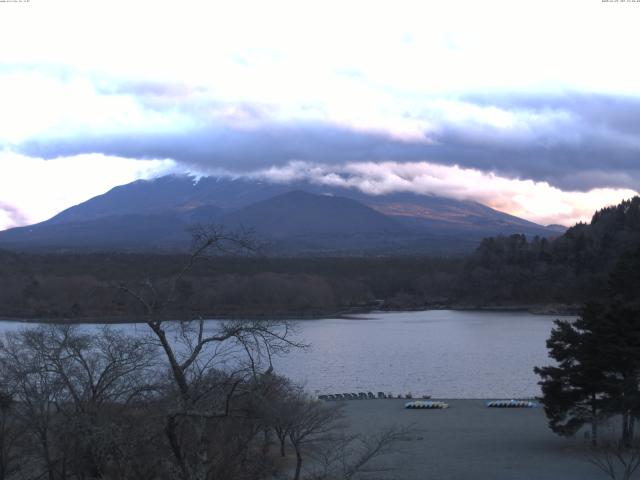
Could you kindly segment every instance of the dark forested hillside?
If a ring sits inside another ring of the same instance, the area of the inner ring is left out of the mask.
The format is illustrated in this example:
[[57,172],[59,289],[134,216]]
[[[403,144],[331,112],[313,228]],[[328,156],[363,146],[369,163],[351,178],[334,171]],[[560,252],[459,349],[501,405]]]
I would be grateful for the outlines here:
[[595,213],[590,224],[580,223],[571,228],[563,235],[552,240],[536,237],[530,240],[522,235],[501,236],[484,239],[465,266],[466,274],[462,276],[461,295],[467,300],[485,303],[580,303],[586,299],[601,296],[608,287],[608,275],[621,257],[640,248],[640,197],[635,197],[618,205],[605,208]]

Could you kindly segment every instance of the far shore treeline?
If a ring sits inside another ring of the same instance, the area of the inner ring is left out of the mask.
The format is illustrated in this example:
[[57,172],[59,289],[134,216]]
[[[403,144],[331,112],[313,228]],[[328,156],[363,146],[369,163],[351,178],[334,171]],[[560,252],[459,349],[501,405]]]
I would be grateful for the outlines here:
[[[501,236],[484,239],[469,257],[443,258],[405,256],[387,257],[212,257],[198,263],[179,284],[180,301],[166,315],[177,318],[196,312],[210,316],[317,316],[376,309],[462,308],[532,308],[538,311],[569,311],[588,300],[606,295],[608,275],[622,256],[640,251],[640,196],[596,212],[589,224],[577,224],[556,238],[548,239],[521,235]],[[112,287],[120,282],[134,282],[147,277],[157,283],[168,282],[184,262],[184,256],[117,252],[73,253],[38,253],[0,251],[0,317],[7,318],[83,321],[115,321],[141,318],[140,307]]]

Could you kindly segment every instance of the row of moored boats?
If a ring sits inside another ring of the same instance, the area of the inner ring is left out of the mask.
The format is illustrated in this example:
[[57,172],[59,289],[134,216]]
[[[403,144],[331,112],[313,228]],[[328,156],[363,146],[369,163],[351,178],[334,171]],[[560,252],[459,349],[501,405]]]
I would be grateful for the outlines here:
[[[404,396],[400,395],[386,394],[380,391],[375,396],[373,392],[361,392],[357,393],[345,393],[337,394],[319,395],[317,399],[326,401],[347,400],[384,399],[412,399],[404,404],[406,409],[446,409],[450,405],[441,401],[433,401],[429,400],[431,397],[427,395],[422,396],[422,400],[413,400],[411,393]],[[534,401],[527,400],[509,399],[511,400],[490,400],[486,405],[491,408],[534,408],[538,406]]]
[[[528,400],[518,400],[513,399],[509,400],[494,400],[487,402],[487,407],[494,408],[534,408],[538,405],[536,403]],[[417,400],[404,403],[406,409],[445,409],[449,407],[447,403],[439,401],[428,401]]]
[[[408,399],[413,398],[410,393],[405,396],[399,395],[395,396],[392,394],[386,394],[383,392],[379,392],[375,396],[373,392],[361,392],[359,393],[345,393],[337,394],[319,395],[317,399],[330,401],[333,400],[351,400],[374,399],[393,399],[397,398],[400,399],[404,398]],[[421,398],[428,399],[432,397],[425,395]]]

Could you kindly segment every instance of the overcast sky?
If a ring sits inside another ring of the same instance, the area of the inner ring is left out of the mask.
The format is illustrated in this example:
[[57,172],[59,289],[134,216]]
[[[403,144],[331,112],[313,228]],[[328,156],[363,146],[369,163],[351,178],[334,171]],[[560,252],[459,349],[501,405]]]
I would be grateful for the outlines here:
[[636,194],[640,188],[640,70],[636,64],[640,39],[640,2],[605,2],[601,0],[408,2],[338,1],[177,2],[31,0],[27,2],[0,2],[0,229],[40,221],[119,184],[169,173],[224,174],[262,176],[278,181],[303,178],[322,183],[349,185],[375,194],[403,190],[475,200],[536,222],[569,224],[589,219],[594,210]]

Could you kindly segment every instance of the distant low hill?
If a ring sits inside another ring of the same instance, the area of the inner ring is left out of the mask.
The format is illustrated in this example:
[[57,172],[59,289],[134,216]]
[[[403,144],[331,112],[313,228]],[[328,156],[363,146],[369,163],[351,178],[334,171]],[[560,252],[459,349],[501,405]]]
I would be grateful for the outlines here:
[[0,232],[0,247],[16,249],[170,251],[184,250],[189,244],[189,227],[195,223],[219,224],[232,229],[241,227],[252,230],[270,246],[270,253],[278,255],[365,255],[420,254],[455,255],[472,251],[484,236],[519,233],[529,236],[558,236],[564,227],[554,226],[546,227],[492,209],[476,202],[407,193],[369,195],[355,189],[318,185],[307,182],[275,183],[258,180],[205,177],[198,180],[187,176],[166,176],[154,180],[140,181],[117,187],[108,192],[66,210],[42,223]]

